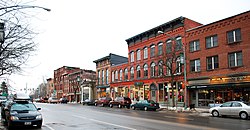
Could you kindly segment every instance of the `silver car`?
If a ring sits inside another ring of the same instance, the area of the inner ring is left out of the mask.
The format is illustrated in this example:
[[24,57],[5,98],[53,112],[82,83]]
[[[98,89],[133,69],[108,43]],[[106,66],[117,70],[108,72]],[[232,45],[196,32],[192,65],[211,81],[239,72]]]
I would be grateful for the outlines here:
[[222,116],[238,116],[242,119],[248,119],[248,118],[250,114],[250,106],[249,106],[242,102],[238,101],[229,101],[224,103],[219,106],[210,108],[209,111],[209,113],[213,114],[211,115],[215,117]]

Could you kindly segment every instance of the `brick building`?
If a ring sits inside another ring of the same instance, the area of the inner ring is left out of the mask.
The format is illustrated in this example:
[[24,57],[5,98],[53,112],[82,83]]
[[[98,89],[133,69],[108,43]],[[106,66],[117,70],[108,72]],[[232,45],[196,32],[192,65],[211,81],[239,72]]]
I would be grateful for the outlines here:
[[50,97],[55,96],[56,92],[55,90],[56,90],[54,86],[54,82],[53,78],[49,78],[45,81],[47,81],[47,93],[48,97]]
[[250,56],[250,11],[248,11],[243,13],[227,18],[202,26],[193,29],[187,30],[186,34],[187,50],[187,74],[189,97],[189,102],[195,104],[198,106],[206,106],[210,103],[220,103],[231,100],[242,100],[248,102],[250,101],[250,60],[248,56]]

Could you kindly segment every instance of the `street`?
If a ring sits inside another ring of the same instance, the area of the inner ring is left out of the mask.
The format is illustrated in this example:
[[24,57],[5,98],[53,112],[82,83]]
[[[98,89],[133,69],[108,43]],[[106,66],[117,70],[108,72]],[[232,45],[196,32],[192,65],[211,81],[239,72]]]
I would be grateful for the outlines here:
[[[113,129],[132,130],[183,130],[181,129],[190,130],[210,130],[208,129],[214,130],[219,129],[246,130],[250,129],[249,120],[242,120],[238,118],[218,118],[207,116],[201,116],[194,113],[181,113],[162,111],[149,111],[135,110],[123,108],[123,109],[116,108],[88,106],[84,106],[80,104],[56,104],[36,103],[37,106],[42,108],[41,112],[43,116],[44,121],[43,122],[42,130],[86,130],[90,129],[105,130]],[[2,129],[7,129],[2,126],[1,125]],[[35,129],[34,127],[29,129]]]

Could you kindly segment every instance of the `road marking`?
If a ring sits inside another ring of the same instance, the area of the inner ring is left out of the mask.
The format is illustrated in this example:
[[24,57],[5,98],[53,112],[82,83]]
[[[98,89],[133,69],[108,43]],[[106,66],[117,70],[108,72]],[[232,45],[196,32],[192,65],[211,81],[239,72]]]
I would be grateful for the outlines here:
[[165,117],[175,119],[186,120],[190,120],[191,121],[195,119],[193,119],[181,117],[168,116],[163,116]]
[[83,118],[81,119],[86,119],[96,122],[100,123],[114,126],[127,129],[132,130],[136,130],[136,129],[124,126],[111,123],[98,120],[94,119],[92,119],[85,117],[81,116],[73,115],[74,117]]
[[51,127],[47,125],[43,125],[46,127],[50,129],[51,130],[56,130]]

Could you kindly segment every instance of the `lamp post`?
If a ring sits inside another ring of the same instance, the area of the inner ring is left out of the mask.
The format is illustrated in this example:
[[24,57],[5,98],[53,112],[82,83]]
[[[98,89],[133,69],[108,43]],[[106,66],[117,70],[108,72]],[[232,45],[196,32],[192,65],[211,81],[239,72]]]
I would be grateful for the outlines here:
[[[186,54],[185,49],[186,51],[185,45],[181,42],[183,54],[181,57],[180,63],[181,62],[183,65],[184,63],[184,88],[185,86],[184,94],[184,99],[185,97],[184,101],[185,107],[186,109],[188,101],[187,98],[187,86],[186,88],[187,80],[186,65]],[[176,41],[172,36],[168,34],[163,32],[164,31],[160,31],[156,32],[159,34],[163,34],[169,37],[173,40]]]
[[81,80],[80,76],[77,76],[76,80],[78,83],[78,85],[74,85],[74,99],[77,104],[77,97],[76,92],[79,87],[80,89],[80,84]]

